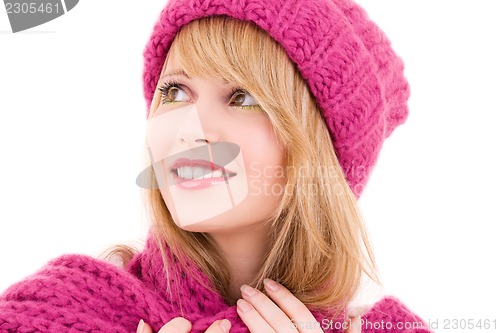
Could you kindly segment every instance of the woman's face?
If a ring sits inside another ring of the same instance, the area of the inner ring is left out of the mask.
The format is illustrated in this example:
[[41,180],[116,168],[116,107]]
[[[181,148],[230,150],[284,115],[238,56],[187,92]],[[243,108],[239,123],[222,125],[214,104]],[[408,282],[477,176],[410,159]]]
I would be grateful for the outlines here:
[[218,232],[236,230],[259,224],[267,220],[276,208],[282,195],[285,182],[285,154],[276,137],[268,115],[261,109],[253,97],[245,90],[221,79],[205,79],[187,76],[184,72],[176,50],[172,48],[155,94],[160,94],[160,101],[156,110],[151,110],[152,114],[148,122],[147,141],[156,176],[163,198],[177,225],[185,230],[197,232]]

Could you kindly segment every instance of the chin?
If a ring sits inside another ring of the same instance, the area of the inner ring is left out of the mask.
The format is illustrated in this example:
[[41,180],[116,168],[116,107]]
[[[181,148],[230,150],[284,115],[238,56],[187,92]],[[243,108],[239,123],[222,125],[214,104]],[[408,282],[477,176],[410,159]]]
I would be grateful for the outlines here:
[[178,227],[185,231],[191,232],[208,233],[236,233],[244,230],[248,230],[260,224],[259,222],[252,220],[241,219],[241,216],[239,216],[233,212],[226,212],[226,213],[204,220],[205,221],[194,220],[190,223],[183,219],[183,225],[179,224],[179,220],[174,221]]
[[177,220],[173,222],[175,222],[177,226],[183,230],[191,232],[204,232],[202,233],[228,232],[233,231],[238,228],[243,226],[240,220],[234,217],[228,216],[226,214],[222,214],[202,221],[194,220],[190,223],[184,219],[182,225]]
[[198,207],[196,210],[191,207],[184,206],[182,212],[174,209],[178,206],[173,205],[170,207],[173,219],[176,225],[183,230],[191,232],[216,233],[234,233],[250,231],[268,221],[279,201],[277,200],[255,200],[255,198],[247,197],[243,202],[218,214],[208,213],[209,209],[205,209]]
[[207,221],[202,221],[204,222],[199,222],[187,225],[182,226],[176,222],[177,226],[183,230],[185,231],[192,232],[207,233],[223,231],[224,230],[228,227],[217,223],[211,223]]

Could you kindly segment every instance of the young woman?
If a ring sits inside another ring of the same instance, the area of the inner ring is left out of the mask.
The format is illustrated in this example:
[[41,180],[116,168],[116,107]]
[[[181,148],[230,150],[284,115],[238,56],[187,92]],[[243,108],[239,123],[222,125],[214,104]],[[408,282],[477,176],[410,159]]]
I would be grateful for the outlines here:
[[429,332],[424,322],[393,297],[385,297],[362,312],[351,305],[364,277],[377,282],[376,266],[356,202],[368,178],[384,139],[406,119],[409,90],[403,75],[403,65],[380,30],[367,17],[363,10],[348,0],[205,1],[171,0],[160,16],[145,51],[144,89],[148,108],[147,150],[152,166],[137,178],[144,188],[151,218],[151,230],[144,250],[137,253],[122,248],[115,251],[123,260],[123,269],[86,256],[65,256],[55,259],[32,277],[9,288],[0,298],[0,330],[10,332],[18,331],[169,332],[351,332]]

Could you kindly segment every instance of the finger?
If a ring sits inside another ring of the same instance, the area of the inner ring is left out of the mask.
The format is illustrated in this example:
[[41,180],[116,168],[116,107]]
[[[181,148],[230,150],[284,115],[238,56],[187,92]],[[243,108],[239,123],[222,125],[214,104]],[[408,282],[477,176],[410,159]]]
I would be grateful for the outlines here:
[[158,333],[189,333],[191,330],[191,323],[186,319],[182,317],[176,317],[163,326]]
[[261,315],[260,313],[256,311],[254,307],[249,303],[242,299],[237,300],[237,313],[248,328],[251,333],[272,333],[276,332]]
[[323,332],[320,324],[314,317],[308,308],[287,289],[285,287],[274,281],[269,279],[265,279],[264,282],[267,293],[292,322],[296,324],[298,331],[302,333],[318,333]]
[[258,290],[247,285],[243,285],[241,289],[244,300],[251,304],[258,313],[272,328],[275,332],[291,332],[296,333],[297,331],[289,317],[272,301],[264,294]]
[[206,333],[227,333],[230,331],[231,325],[230,321],[226,319],[222,320],[218,320],[213,323],[206,331]]
[[348,330],[347,328],[346,333],[361,333],[361,319],[358,315],[358,317],[350,317]]

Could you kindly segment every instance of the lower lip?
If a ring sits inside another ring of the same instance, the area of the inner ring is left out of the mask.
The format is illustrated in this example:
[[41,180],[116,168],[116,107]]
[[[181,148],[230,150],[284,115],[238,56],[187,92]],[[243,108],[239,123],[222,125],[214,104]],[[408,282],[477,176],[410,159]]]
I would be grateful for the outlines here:
[[232,176],[226,178],[222,177],[202,179],[196,179],[188,180],[178,177],[175,173],[173,174],[174,182],[177,187],[188,190],[196,190],[208,188],[222,183],[226,183]]

